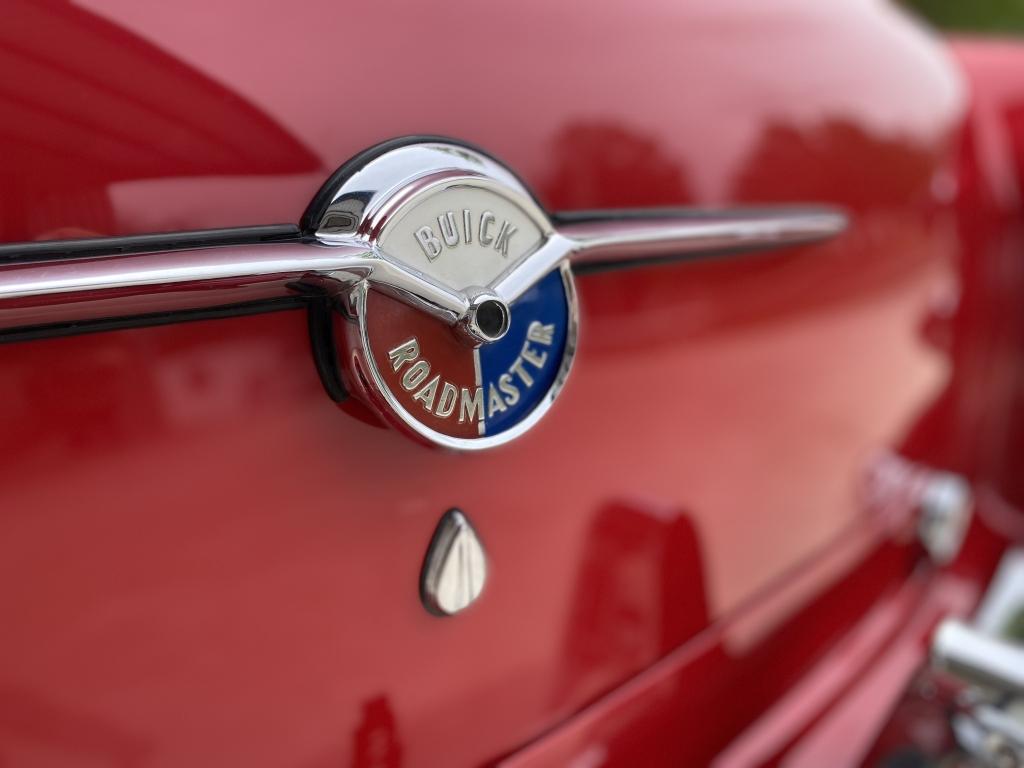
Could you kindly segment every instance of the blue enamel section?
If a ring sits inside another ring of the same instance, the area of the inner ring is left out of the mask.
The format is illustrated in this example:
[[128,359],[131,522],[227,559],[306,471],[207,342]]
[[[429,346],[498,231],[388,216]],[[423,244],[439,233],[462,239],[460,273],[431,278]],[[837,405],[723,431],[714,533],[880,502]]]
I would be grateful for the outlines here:
[[562,362],[568,328],[568,301],[561,271],[555,269],[524,294],[510,309],[511,319],[509,331],[501,340],[480,347],[481,376],[484,394],[485,420],[484,435],[495,435],[516,425],[536,407],[552,387]]

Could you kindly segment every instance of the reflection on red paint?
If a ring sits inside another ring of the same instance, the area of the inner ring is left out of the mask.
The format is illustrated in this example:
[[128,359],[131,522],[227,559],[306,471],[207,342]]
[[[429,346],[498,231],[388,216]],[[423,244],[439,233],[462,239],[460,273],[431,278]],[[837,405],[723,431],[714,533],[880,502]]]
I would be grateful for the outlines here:
[[402,753],[394,717],[385,697],[380,697],[366,702],[363,706],[361,722],[354,734],[354,747],[351,765],[355,768],[397,768],[402,765]]
[[[20,0],[7,5],[0,35],[0,106],[5,122],[0,139],[2,202],[0,206],[0,240],[11,241],[76,237],[138,231],[124,221],[110,195],[111,184],[139,179],[234,175],[239,177],[293,174],[320,169],[319,160],[266,113],[196,68],[118,25],[68,2],[44,6]],[[244,220],[224,221],[222,227],[258,223]]]
[[598,512],[587,533],[566,629],[564,664],[558,674],[562,681],[556,689],[556,704],[589,699],[683,643],[707,625],[708,617],[700,545],[693,524],[683,512],[648,503],[612,502]]

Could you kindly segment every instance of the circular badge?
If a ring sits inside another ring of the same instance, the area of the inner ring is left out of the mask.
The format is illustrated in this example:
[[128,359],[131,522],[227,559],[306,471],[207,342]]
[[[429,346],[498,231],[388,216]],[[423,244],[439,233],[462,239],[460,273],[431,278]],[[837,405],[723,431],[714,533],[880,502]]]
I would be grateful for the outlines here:
[[514,175],[479,151],[448,142],[419,142],[382,151],[345,176],[318,216],[317,236],[327,241],[362,239],[378,258],[345,297],[344,370],[349,389],[391,422],[427,442],[458,449],[479,449],[501,444],[524,433],[545,414],[567,378],[576,346],[577,312],[572,273],[562,257],[525,283],[516,280],[525,265],[536,268],[555,235],[545,214]]

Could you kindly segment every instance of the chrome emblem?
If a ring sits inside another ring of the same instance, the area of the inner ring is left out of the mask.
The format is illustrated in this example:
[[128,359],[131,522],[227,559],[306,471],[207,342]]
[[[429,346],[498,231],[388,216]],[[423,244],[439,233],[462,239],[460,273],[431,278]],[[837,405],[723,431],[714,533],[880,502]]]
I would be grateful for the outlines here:
[[452,615],[465,609],[479,597],[485,585],[487,574],[486,558],[481,544],[473,528],[466,517],[459,510],[451,510],[442,517],[433,538],[424,565],[421,580],[421,596],[426,609],[436,615]]
[[346,387],[390,422],[429,443],[457,449],[478,449],[502,444],[524,433],[544,415],[567,379],[576,345],[577,307],[566,243],[554,230],[548,218],[516,177],[490,157],[461,145],[431,142],[398,146],[373,156],[337,184],[320,209],[308,217],[316,222],[316,239],[326,245],[360,245],[375,252],[379,262],[339,298],[348,319],[340,334]]
[[174,311],[219,315],[307,305],[314,361],[328,395],[341,404],[353,395],[385,420],[425,443],[465,450],[493,447],[522,435],[544,416],[566,382],[576,349],[578,319],[573,277],[594,269],[647,267],[656,263],[812,243],[834,237],[848,222],[842,211],[820,205],[710,211],[667,208],[578,212],[559,215],[557,228],[513,173],[482,151],[447,139],[405,138],[379,145],[345,163],[320,190],[297,226],[287,225],[110,238],[0,245],[0,336],[9,341],[23,333],[55,335],[124,323],[145,325]]

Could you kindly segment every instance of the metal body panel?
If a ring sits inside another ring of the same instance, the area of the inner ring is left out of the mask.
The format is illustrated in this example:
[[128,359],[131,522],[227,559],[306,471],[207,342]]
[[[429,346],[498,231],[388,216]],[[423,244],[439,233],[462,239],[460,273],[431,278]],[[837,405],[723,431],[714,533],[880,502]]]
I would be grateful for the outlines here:
[[[379,426],[360,405],[329,402],[310,363],[304,314],[286,312],[16,343],[0,346],[0,759],[45,765],[481,765],[506,757],[514,764],[678,764],[678,759],[768,759],[789,741],[748,735],[761,717],[867,632],[848,674],[870,668],[880,636],[907,638],[899,669],[912,669],[929,614],[967,612],[996,558],[998,538],[976,529],[953,567],[939,577],[912,539],[913,509],[877,503],[872,479],[900,453],[1008,489],[996,435],[976,428],[1006,418],[1012,395],[977,399],[985,372],[1010,356],[1015,337],[988,333],[1010,294],[990,298],[986,269],[1005,239],[956,174],[976,157],[957,141],[967,107],[960,76],[942,46],[886,4],[806,1],[592,4],[585,14],[562,2],[343,7],[161,5],[96,0],[76,6],[12,6],[0,38],[0,101],[8,116],[0,147],[12,161],[0,191],[0,241],[296,222],[329,171],[368,145],[411,132],[452,135],[486,146],[520,172],[547,210],[791,202],[838,204],[852,213],[850,230],[829,243],[745,256],[579,276],[580,335],[573,377],[548,417],[520,441],[479,456],[432,451]],[[462,614],[441,619],[424,612],[418,591],[423,558],[442,513],[464,509],[487,548],[487,590]],[[842,686],[805,698],[804,731],[837,702]],[[985,311],[950,318],[957,295]],[[626,700],[641,716],[619,716]]]

